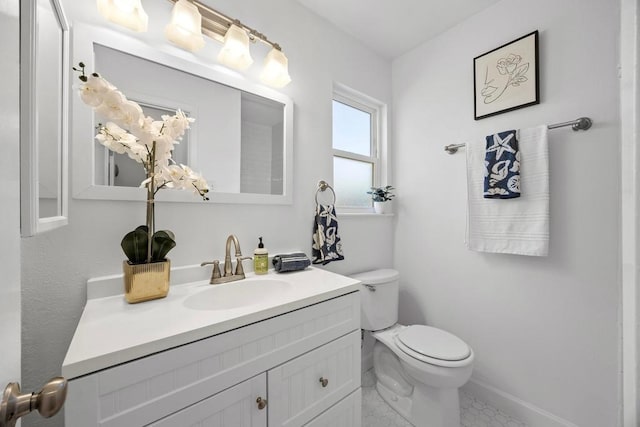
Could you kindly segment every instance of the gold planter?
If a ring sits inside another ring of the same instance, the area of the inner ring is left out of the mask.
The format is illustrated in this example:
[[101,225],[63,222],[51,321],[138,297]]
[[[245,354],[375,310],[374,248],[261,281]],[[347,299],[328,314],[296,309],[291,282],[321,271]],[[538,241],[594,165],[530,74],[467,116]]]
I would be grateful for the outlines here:
[[166,297],[169,291],[170,275],[170,259],[162,262],[143,264],[131,264],[127,261],[123,262],[125,293],[125,298],[128,303],[136,303]]

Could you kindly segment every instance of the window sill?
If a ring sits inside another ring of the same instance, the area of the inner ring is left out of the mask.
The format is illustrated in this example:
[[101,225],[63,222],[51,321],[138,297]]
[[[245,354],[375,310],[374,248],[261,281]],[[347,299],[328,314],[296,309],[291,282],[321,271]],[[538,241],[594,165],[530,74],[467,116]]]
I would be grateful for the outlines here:
[[380,214],[372,212],[344,212],[342,213],[338,212],[338,217],[359,217],[363,216],[372,217],[394,217],[395,213]]

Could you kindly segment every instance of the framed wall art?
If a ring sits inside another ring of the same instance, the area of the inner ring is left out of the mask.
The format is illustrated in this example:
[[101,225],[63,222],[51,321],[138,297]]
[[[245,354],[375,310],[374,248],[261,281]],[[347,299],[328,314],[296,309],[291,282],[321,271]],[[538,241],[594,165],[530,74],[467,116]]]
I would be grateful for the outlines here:
[[474,118],[477,120],[539,103],[539,89],[538,30],[517,39],[474,58]]

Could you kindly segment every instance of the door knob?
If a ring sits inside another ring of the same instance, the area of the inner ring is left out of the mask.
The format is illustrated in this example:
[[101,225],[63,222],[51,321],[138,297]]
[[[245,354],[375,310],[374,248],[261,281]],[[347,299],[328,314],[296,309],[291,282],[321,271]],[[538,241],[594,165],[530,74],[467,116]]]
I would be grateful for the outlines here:
[[0,406],[0,427],[14,427],[18,419],[34,410],[38,410],[41,416],[48,418],[56,414],[62,407],[66,398],[67,390],[67,380],[61,377],[56,377],[49,380],[42,389],[37,393],[31,393],[21,394],[19,383],[10,383],[6,386]]

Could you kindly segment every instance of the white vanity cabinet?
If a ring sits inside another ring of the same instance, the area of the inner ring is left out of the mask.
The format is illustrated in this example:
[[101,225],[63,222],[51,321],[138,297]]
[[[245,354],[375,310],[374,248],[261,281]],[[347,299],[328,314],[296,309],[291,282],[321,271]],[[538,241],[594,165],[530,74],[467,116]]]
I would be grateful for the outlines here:
[[267,427],[267,415],[266,406],[258,406],[255,401],[266,399],[266,374],[261,374],[180,411],[151,424],[150,427],[201,427],[205,426],[218,427]]
[[131,427],[148,425],[162,427],[214,426],[219,427],[331,426],[360,427],[360,304],[358,291],[349,293],[281,314],[222,333],[72,379],[69,383],[65,417],[67,427]]

